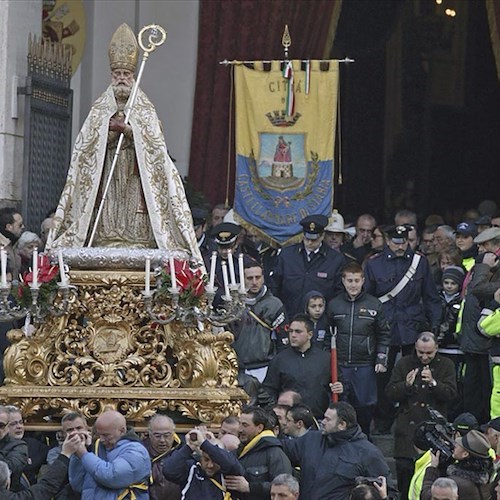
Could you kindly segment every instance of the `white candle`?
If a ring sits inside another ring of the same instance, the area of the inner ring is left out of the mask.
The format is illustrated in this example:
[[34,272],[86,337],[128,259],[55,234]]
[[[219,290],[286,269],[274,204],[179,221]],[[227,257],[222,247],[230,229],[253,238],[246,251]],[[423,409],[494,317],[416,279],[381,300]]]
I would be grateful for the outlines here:
[[33,261],[32,272],[33,276],[32,285],[33,288],[38,288],[38,250],[36,247],[33,252]]
[[3,287],[7,287],[7,255],[5,250],[2,246],[1,251],[1,259],[0,257],[1,263],[1,286]]
[[215,282],[216,267],[217,257],[217,253],[215,250],[213,253],[212,251],[211,262],[210,272],[209,285],[209,290],[213,290]]
[[245,287],[244,266],[244,257],[242,253],[240,253],[238,257],[239,272],[240,282],[240,291],[241,293],[245,293]]
[[225,261],[221,262],[222,267],[223,279],[225,295],[229,302],[230,300],[231,302],[231,296],[229,290],[228,276],[227,265]]
[[229,272],[230,278],[230,282],[231,286],[236,286],[235,270],[234,265],[233,255],[231,249],[228,253]]
[[147,259],[146,257],[145,268],[145,293],[148,297],[150,294],[150,284],[151,262],[149,256]]
[[62,249],[59,249],[58,254],[58,266],[59,264],[61,282],[61,286],[66,286],[67,284],[66,276],[64,266],[64,262],[63,258]]
[[169,259],[170,269],[171,281],[172,285],[171,287],[173,291],[177,291],[178,287],[177,286],[175,270],[174,258],[171,256]]

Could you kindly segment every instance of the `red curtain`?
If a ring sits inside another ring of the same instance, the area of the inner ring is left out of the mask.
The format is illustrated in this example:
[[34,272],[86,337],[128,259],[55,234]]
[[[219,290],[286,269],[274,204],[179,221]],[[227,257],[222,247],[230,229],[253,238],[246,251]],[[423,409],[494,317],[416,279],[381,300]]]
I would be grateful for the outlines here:
[[[211,204],[226,202],[226,186],[229,181],[229,203],[232,203],[234,188],[234,127],[230,134],[229,125],[231,82],[231,68],[218,63],[223,60],[258,60],[283,59],[283,48],[281,42],[285,24],[288,24],[292,43],[289,53],[290,58],[317,59],[329,57],[341,6],[341,0],[200,0],[200,12],[197,74],[190,157],[189,178],[193,188],[204,193]],[[228,180],[228,138],[231,134],[230,173]]]
[[494,56],[495,56],[498,77],[500,81],[500,2],[497,0],[486,0],[486,5],[488,17],[488,21],[490,29],[490,34]]

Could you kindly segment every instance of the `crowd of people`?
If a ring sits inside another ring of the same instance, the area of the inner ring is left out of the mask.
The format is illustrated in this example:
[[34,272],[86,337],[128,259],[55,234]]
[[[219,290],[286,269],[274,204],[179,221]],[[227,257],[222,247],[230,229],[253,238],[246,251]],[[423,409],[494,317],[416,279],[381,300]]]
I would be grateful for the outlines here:
[[[144,441],[129,429],[122,415],[109,411],[100,416],[91,429],[81,414],[69,413],[63,417],[57,443],[50,449],[47,439],[25,435],[21,412],[16,407],[0,407],[0,461],[0,482],[10,489],[7,498],[125,498],[239,498],[243,499],[294,498],[310,499],[383,498],[496,498],[496,455],[500,430],[500,358],[497,345],[500,332],[500,213],[469,213],[453,228],[437,215],[428,216],[421,228],[413,211],[398,211],[391,225],[379,225],[371,214],[360,215],[350,228],[336,210],[330,218],[316,213],[301,220],[303,241],[278,249],[268,244],[260,234],[239,224],[227,207],[217,204],[211,214],[203,208],[192,208],[196,239],[209,270],[213,253],[217,254],[216,285],[225,290],[221,262],[244,253],[243,277],[235,266],[236,280],[245,284],[247,305],[240,319],[228,325],[239,362],[239,382],[249,395],[250,403],[239,415],[229,416],[218,429],[197,426],[182,438],[170,416],[158,414],[151,418]],[[22,215],[15,208],[0,209],[0,236],[12,278],[29,269],[34,247],[42,251],[51,213],[42,226],[40,236],[24,230]],[[430,439],[422,438],[422,424],[436,418],[434,410],[449,427],[453,445],[447,454],[435,447]],[[394,433],[398,495],[384,456],[370,440],[374,435]],[[332,347],[336,356],[337,370],[331,371]]]

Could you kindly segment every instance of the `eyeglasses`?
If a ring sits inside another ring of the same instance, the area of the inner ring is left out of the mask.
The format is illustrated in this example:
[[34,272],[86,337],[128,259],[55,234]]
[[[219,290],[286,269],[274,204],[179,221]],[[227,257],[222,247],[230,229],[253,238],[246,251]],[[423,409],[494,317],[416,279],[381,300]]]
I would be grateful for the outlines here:
[[8,422],[0,422],[0,429],[5,429],[9,424]]

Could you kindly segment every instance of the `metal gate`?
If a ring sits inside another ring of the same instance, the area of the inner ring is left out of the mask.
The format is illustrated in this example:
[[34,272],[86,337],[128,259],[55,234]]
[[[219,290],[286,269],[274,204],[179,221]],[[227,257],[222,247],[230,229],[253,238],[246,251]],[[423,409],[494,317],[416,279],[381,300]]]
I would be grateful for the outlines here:
[[39,234],[40,225],[47,213],[56,207],[65,182],[71,154],[72,106],[73,93],[70,88],[71,72],[71,53],[66,45],[29,37],[28,74],[25,87],[17,92],[26,95],[25,103],[23,181],[22,213],[28,229]]

